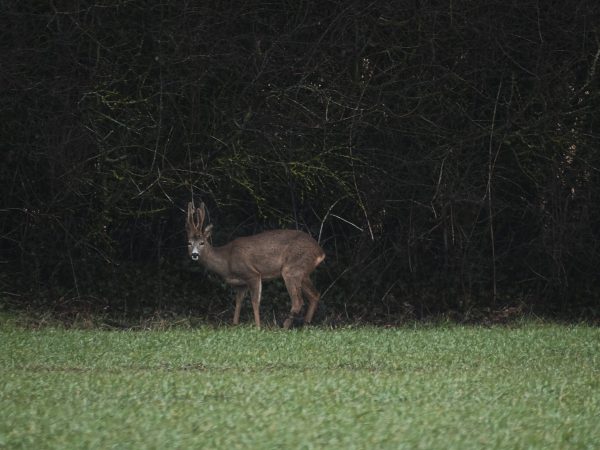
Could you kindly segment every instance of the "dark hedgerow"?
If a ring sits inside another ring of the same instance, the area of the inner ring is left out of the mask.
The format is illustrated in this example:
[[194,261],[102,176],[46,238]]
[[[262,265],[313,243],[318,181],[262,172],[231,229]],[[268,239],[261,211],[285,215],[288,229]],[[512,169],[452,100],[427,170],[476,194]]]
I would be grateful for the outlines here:
[[324,294],[321,313],[333,320],[399,321],[443,313],[470,319],[509,308],[597,318],[600,217],[599,68],[598,2],[582,0],[543,7],[529,1],[453,2],[214,2],[204,3],[135,1],[73,4],[5,1],[2,8],[0,88],[0,296],[16,307],[80,308],[82,304],[123,314],[196,308],[207,315],[230,307],[222,285],[185,261],[184,207],[192,197],[206,202],[216,229],[216,246],[236,236],[279,227],[305,230],[317,239],[328,255],[315,280]]

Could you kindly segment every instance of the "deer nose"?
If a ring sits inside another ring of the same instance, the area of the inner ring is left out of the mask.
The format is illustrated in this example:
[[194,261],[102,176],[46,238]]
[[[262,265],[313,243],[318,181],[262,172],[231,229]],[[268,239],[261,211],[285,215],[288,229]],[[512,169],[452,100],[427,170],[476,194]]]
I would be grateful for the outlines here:
[[195,252],[191,254],[191,258],[194,260],[198,260],[199,255],[197,254],[199,253]]

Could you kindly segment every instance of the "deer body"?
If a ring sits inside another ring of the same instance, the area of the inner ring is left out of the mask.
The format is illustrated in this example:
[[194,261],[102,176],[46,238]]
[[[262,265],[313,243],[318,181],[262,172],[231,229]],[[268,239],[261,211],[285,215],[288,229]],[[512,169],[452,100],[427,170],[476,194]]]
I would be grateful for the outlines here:
[[309,304],[305,318],[305,323],[310,323],[316,309],[320,295],[311,282],[310,275],[325,257],[324,252],[314,239],[307,234],[297,230],[273,230],[250,236],[238,238],[221,247],[212,247],[209,242],[212,224],[202,230],[205,213],[203,204],[195,210],[190,202],[188,209],[187,233],[188,237],[188,251],[192,259],[197,260],[209,270],[219,274],[236,292],[236,302],[233,323],[238,324],[243,299],[248,291],[250,292],[256,326],[260,328],[260,319],[259,308],[263,281],[282,277],[292,301],[291,313],[284,323],[284,328],[290,328],[293,319],[300,311],[303,305],[303,295],[308,299]]

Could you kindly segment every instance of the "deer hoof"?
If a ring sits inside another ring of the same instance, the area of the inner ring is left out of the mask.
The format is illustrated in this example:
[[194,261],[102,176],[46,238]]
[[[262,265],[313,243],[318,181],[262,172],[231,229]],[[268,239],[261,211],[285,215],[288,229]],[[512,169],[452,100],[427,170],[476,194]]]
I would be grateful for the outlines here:
[[303,317],[298,317],[291,315],[283,321],[283,328],[286,329],[295,328],[299,328],[303,326],[304,325],[304,321]]

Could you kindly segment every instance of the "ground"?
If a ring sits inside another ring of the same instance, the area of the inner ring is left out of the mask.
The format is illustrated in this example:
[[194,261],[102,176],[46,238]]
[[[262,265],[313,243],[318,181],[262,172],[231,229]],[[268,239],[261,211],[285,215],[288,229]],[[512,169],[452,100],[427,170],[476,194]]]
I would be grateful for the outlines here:
[[358,448],[556,448],[594,448],[600,440],[600,329],[588,326],[527,322],[510,327],[500,326],[413,325],[398,328],[352,327],[339,329],[311,328],[287,332],[273,329],[257,330],[251,326],[137,331],[68,330],[60,328],[24,329],[9,324],[0,330],[0,448]]

